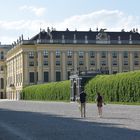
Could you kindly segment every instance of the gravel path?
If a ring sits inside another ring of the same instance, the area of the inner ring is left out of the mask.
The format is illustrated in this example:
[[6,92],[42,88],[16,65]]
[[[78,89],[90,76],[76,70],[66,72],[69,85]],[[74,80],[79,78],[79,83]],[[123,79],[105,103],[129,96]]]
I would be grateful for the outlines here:
[[87,104],[87,115],[86,119],[80,118],[80,113],[78,109],[78,103],[50,102],[28,101],[14,101],[0,100],[0,140],[140,140],[140,106],[122,105],[112,105],[108,104],[103,107],[103,118],[97,118],[97,108],[95,104]]

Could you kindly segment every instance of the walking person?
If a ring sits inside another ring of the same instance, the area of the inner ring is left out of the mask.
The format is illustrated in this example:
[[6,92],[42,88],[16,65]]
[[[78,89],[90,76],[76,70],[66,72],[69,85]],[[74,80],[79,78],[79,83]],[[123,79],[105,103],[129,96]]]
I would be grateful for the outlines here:
[[100,94],[101,93],[97,92],[96,103],[97,103],[98,111],[98,115],[101,119],[102,115],[102,111],[103,103],[104,103],[103,98]]
[[81,106],[80,107],[81,117],[84,117],[85,119],[86,115],[86,94],[83,90],[80,94],[80,104]]

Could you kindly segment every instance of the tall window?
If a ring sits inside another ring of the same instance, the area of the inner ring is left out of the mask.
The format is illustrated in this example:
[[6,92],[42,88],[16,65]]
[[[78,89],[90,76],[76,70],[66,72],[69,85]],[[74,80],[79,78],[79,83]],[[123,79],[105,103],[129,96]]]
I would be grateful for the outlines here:
[[56,52],[56,58],[60,58],[61,53],[58,49]]
[[95,61],[90,61],[90,65],[95,66]]
[[58,72],[57,70],[56,75],[56,81],[61,81],[61,72]]
[[68,50],[67,55],[68,58],[72,58],[72,51],[70,50]]
[[44,82],[49,82],[49,72],[44,72]]
[[34,61],[30,61],[29,64],[29,66],[34,66]]
[[84,61],[79,61],[79,65],[84,65]]
[[124,52],[123,55],[124,58],[128,58],[128,52]]
[[90,51],[90,58],[95,58],[95,52],[94,51]]
[[124,61],[124,65],[128,65],[128,61]]
[[30,83],[34,83],[35,81],[35,77],[34,72],[30,72],[29,75],[29,81]]
[[56,61],[56,66],[60,66],[60,61]]
[[43,54],[44,58],[48,58],[48,51],[46,50],[44,50]]
[[113,66],[117,66],[117,61],[115,60],[113,60],[112,64]]
[[84,52],[83,51],[79,51],[79,58],[83,58],[84,56]]
[[69,81],[71,73],[69,70],[67,73],[67,78]]
[[72,65],[72,61],[67,61],[67,65],[70,66]]
[[112,52],[112,58],[117,58],[117,52]]
[[2,78],[0,79],[1,83],[1,89],[4,89],[4,79]]
[[4,69],[3,65],[2,67],[1,65],[0,70],[3,71]]
[[44,66],[47,66],[48,65],[48,61],[46,60],[44,60]]
[[4,52],[2,50],[1,52],[0,56],[1,54],[0,59],[3,60],[4,58]]
[[34,52],[32,51],[30,52],[29,53],[29,58],[34,58]]
[[139,65],[139,61],[134,61],[134,65],[137,66]]
[[101,58],[106,58],[106,52],[104,51],[102,52],[101,53]]
[[101,65],[104,66],[106,66],[106,61],[101,61]]
[[134,58],[139,58],[139,53],[138,52],[134,52]]

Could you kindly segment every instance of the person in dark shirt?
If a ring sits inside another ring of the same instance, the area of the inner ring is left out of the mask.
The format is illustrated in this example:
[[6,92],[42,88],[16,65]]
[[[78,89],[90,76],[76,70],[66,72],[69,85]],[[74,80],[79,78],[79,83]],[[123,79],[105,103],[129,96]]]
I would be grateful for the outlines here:
[[81,108],[80,106],[81,117],[84,117],[85,119],[86,115],[86,94],[83,90],[80,94],[80,100]]
[[102,117],[102,110],[103,102],[104,104],[103,97],[99,94],[101,93],[97,92],[96,103],[97,101],[98,113],[99,117]]

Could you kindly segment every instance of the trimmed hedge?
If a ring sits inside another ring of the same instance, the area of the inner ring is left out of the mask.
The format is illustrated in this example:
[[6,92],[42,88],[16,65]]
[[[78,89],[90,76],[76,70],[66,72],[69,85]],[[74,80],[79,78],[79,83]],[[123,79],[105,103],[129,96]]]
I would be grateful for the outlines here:
[[[140,102],[140,71],[132,71],[134,72],[121,73],[114,75],[99,75],[89,81],[85,86],[86,94],[87,92],[88,101],[94,101],[97,91],[101,92],[103,95],[106,102]],[[70,101],[70,81],[63,81],[61,82],[56,82],[45,84],[36,85],[25,87],[22,92],[22,99],[29,100],[61,100]]]
[[45,84],[36,85],[30,86],[24,88],[21,94],[22,98],[22,99],[27,100],[70,100],[70,81],[64,81],[60,82],[56,82]]
[[85,87],[85,89],[88,95],[88,100],[90,101],[94,101],[97,91],[101,92],[103,95],[106,101],[113,102],[140,102],[140,71],[132,71],[134,72],[120,73],[119,73],[115,75],[99,75],[94,78],[87,83]]

